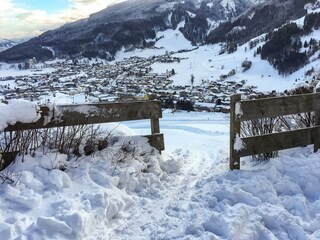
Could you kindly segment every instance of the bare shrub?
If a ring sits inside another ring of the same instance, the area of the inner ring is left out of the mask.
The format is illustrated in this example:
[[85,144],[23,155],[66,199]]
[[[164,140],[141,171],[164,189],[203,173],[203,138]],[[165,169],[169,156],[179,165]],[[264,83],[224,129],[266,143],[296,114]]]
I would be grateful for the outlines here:
[[113,154],[109,157],[111,157],[111,161],[114,165],[114,169],[111,175],[114,176],[115,173],[118,168],[128,168],[137,158],[139,156],[137,146],[131,141],[126,141],[126,138],[123,138],[121,142],[117,142],[113,147],[115,151],[113,151]]
[[[254,136],[273,133],[278,132],[287,131],[309,127],[314,126],[315,124],[315,114],[312,112],[308,112],[304,113],[293,114],[288,116],[282,116],[271,118],[267,118],[257,119],[249,121],[245,121],[241,123],[241,137],[245,137]],[[285,91],[285,95],[292,95],[312,93],[313,91],[313,86],[302,86],[304,87],[297,88],[290,91]],[[278,156],[278,151],[273,151],[255,155],[251,156],[255,160],[261,161],[270,159]],[[272,93],[268,95],[261,95],[255,98],[261,98],[272,97],[273,95]]]
[[[282,122],[280,118],[265,118],[261,119],[257,119],[248,121],[245,121],[241,123],[241,137],[257,136],[258,135],[268,134],[281,131]],[[270,159],[278,156],[278,151],[272,151],[254,155],[252,155],[253,160],[261,161]]]
[[35,130],[29,130],[21,131],[23,130],[16,131],[4,132],[0,132],[0,151],[3,154],[17,153],[22,156],[22,161],[24,160],[24,156],[28,154],[34,155],[35,151],[41,146],[41,130],[37,129],[33,129]]
[[[87,125],[76,125],[67,127],[51,128],[28,130],[24,130],[5,132],[0,132],[0,153],[7,158],[12,153],[17,153],[22,156],[22,161],[24,161],[24,156],[28,154],[34,155],[36,150],[38,150],[41,146],[43,154],[45,154],[49,151],[56,151],[60,153],[66,154],[71,157],[71,155],[79,156],[86,152],[89,155],[86,149],[91,148],[90,154],[99,149],[103,149],[106,145],[105,139],[102,138],[104,133],[99,126]],[[7,160],[2,158],[1,157],[1,164],[3,167]],[[9,161],[10,163],[15,160],[14,159]],[[2,168],[0,165],[0,171]]]
[[[293,122],[296,129],[298,128],[302,128],[315,126],[315,114],[312,112],[305,112],[307,113],[302,113],[291,115],[288,119]],[[287,95],[295,95],[304,94],[313,93],[314,87],[309,85],[307,85],[305,86],[299,87],[287,92]]]
[[14,168],[15,167],[10,166],[0,172],[0,179],[2,182],[2,184],[7,183],[14,183],[19,180],[21,176],[21,172],[19,172],[17,173]]

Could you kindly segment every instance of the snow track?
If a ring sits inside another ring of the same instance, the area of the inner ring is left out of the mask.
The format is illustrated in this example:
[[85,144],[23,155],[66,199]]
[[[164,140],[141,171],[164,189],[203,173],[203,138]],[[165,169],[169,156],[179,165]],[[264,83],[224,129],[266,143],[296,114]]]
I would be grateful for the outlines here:
[[[165,137],[166,150],[163,154],[162,169],[168,172],[162,176],[162,188],[154,189],[144,189],[144,191],[134,195],[134,204],[124,213],[123,218],[110,230],[110,239],[168,240],[173,239],[180,239],[184,240],[195,239],[207,240],[216,239],[233,239],[238,240],[257,239],[261,240],[280,239],[320,239],[320,199],[311,190],[320,187],[320,174],[316,173],[314,169],[320,169],[319,154],[312,154],[309,148],[284,151],[278,158],[266,163],[253,166],[248,159],[242,162],[242,171],[230,171],[228,159],[228,122],[227,115],[194,113],[179,113],[174,116],[170,113],[165,113],[164,118],[160,120],[161,130]],[[133,122],[128,126],[140,133],[145,133],[141,123]],[[300,173],[296,175],[297,167]]]
[[[125,215],[124,221],[115,227],[110,239],[188,239],[187,236],[196,234],[192,226],[189,225],[198,213],[197,211],[203,203],[197,196],[197,192],[201,189],[201,181],[209,176],[214,172],[218,173],[220,169],[226,170],[227,163],[220,164],[227,153],[222,150],[221,145],[225,146],[227,139],[225,135],[228,134],[228,127],[225,120],[221,121],[227,115],[215,115],[215,119],[209,119],[207,113],[205,117],[200,113],[191,115],[189,114],[181,114],[181,121],[171,120],[170,118],[177,118],[173,114],[167,113],[161,121],[161,130],[165,135],[167,151],[163,153],[164,162],[168,162],[168,168],[172,167],[170,161],[174,161],[179,167],[178,171],[164,176],[163,179],[164,184],[163,189],[159,189],[156,194],[149,194],[147,188],[142,196],[137,196],[136,203]],[[171,140],[172,133],[176,139],[183,140],[180,144],[185,145],[189,143],[194,146],[188,150],[181,148],[174,148],[180,145],[178,141],[173,148],[171,145]],[[145,131],[145,128],[141,126],[139,122],[129,124],[130,128],[134,129],[138,132]],[[196,138],[199,136],[207,138],[206,143]],[[211,145],[211,151],[201,151],[209,145]],[[206,237],[211,240],[210,234]],[[223,135],[223,141],[220,140]]]
[[[193,234],[192,225],[190,229],[189,224],[193,219],[202,202],[197,199],[197,188],[201,188],[201,180],[212,174],[216,169],[214,158],[207,156],[193,156],[189,153],[180,151],[180,153],[175,152],[179,158],[181,166],[179,173],[172,174],[166,181],[165,189],[161,190],[155,195],[139,197],[136,205],[127,214],[124,225],[120,224],[115,230],[114,233],[110,239],[183,239],[189,234]],[[199,157],[198,161],[194,160]]]

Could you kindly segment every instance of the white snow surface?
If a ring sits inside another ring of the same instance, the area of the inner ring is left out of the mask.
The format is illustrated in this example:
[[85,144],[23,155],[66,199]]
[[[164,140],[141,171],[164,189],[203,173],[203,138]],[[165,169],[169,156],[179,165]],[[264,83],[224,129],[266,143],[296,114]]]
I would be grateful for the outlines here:
[[35,69],[19,70],[18,69],[18,64],[9,64],[1,62],[0,63],[0,77],[7,77],[11,76],[12,77],[19,76],[36,75],[40,73],[42,74],[51,73],[55,71],[57,70],[53,68],[43,68],[43,64],[36,64]]
[[244,144],[242,140],[238,134],[237,134],[235,138],[234,147],[233,145],[234,150],[239,151],[243,149],[244,148],[245,148]]
[[29,123],[37,121],[40,117],[40,115],[38,112],[39,108],[36,104],[29,101],[18,99],[13,99],[8,101],[8,104],[0,103],[0,132],[5,129],[8,125],[13,125],[18,122],[25,123]]
[[[161,120],[161,132],[164,133],[166,149],[161,155],[151,149],[144,138],[121,139],[120,143],[134,141],[137,149],[137,155],[118,165],[114,162],[117,158],[117,146],[110,147],[91,156],[84,156],[77,159],[69,159],[67,155],[52,153],[43,154],[43,150],[39,149],[34,157],[26,155],[23,162],[19,156],[15,164],[2,172],[15,179],[15,183],[4,183],[0,185],[0,227],[1,239],[165,239],[320,239],[320,192],[319,153],[313,153],[311,147],[298,148],[280,152],[280,156],[265,163],[254,164],[249,158],[241,158],[241,170],[229,171],[229,118],[227,114],[192,112],[194,113],[165,111]],[[150,121],[131,121],[119,126],[106,124],[107,127],[118,129],[117,135],[148,134],[150,130]],[[61,172],[61,166],[65,166],[67,170]]]

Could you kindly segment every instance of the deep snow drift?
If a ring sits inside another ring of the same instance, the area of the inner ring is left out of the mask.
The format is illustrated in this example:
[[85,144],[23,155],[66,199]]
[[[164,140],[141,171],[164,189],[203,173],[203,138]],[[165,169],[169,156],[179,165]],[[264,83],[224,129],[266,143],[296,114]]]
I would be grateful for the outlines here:
[[[320,192],[319,153],[313,153],[310,147],[292,149],[281,152],[279,157],[265,163],[255,164],[248,158],[242,160],[241,171],[232,171],[228,170],[229,118],[226,114],[209,113],[165,112],[161,124],[161,130],[165,135],[166,150],[160,155],[149,147],[144,138],[133,139],[120,137],[112,146],[91,156],[84,156],[77,159],[68,159],[67,155],[52,153],[43,154],[42,150],[38,150],[35,157],[27,156],[22,163],[19,157],[15,165],[4,171],[16,180],[14,183],[4,183],[0,185],[1,206],[0,211],[0,232],[3,239],[168,239],[320,239]],[[149,121],[133,121],[117,127],[117,135],[140,134],[149,133]],[[134,141],[135,151],[120,163],[116,160],[122,158],[118,150],[127,142]]]

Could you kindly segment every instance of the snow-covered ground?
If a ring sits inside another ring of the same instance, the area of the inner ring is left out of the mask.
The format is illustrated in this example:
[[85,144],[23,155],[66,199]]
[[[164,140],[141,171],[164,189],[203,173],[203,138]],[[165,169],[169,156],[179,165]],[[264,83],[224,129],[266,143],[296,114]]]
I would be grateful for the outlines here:
[[[17,181],[13,183],[4,183],[0,185],[0,231],[2,239],[166,239],[320,239],[320,192],[319,153],[313,153],[310,147],[292,149],[281,152],[279,157],[265,163],[255,164],[248,158],[242,159],[241,171],[230,171],[228,167],[229,129],[229,118],[227,114],[211,113],[165,112],[160,125],[165,137],[165,151],[160,155],[149,148],[143,139],[136,140],[137,153],[122,164],[116,164],[117,155],[116,144],[91,156],[68,160],[66,155],[49,153],[44,155],[40,149],[34,158],[27,155],[22,164],[20,157],[12,168],[11,177]],[[123,122],[116,130],[118,135],[137,134],[148,134],[150,130],[150,121]],[[66,171],[58,170],[59,166],[66,166]]]
[[26,76],[42,74],[52,73],[53,72],[57,70],[53,68],[44,67],[43,64],[37,64],[37,69],[18,70],[18,68],[17,64],[9,64],[1,62],[0,63],[0,77],[9,77],[22,76]]

